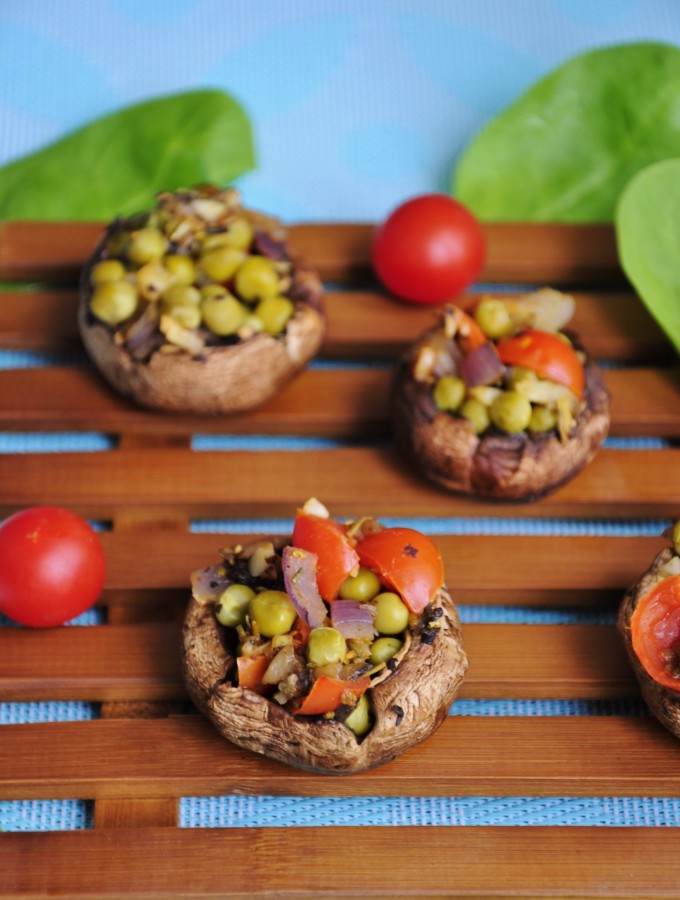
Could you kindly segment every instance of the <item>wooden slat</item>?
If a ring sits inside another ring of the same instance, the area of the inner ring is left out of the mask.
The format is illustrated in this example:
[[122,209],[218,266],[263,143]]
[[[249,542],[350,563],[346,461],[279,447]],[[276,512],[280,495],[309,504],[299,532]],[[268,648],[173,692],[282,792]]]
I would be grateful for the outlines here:
[[[388,398],[391,370],[368,368],[309,369],[285,388],[273,401],[254,411],[226,418],[155,414],[144,410],[115,393],[90,369],[47,367],[43,368],[0,370],[0,429],[8,431],[100,431],[108,434],[131,433],[158,435],[208,433],[324,436],[341,439],[372,438],[387,436],[391,429]],[[680,369],[608,369],[606,381],[612,395],[610,435],[656,436],[680,437]]]
[[[391,361],[436,320],[437,312],[432,308],[399,303],[379,292],[364,290],[329,291],[326,298],[328,329],[320,355],[329,358],[373,358]],[[636,296],[630,292],[595,292],[575,292],[576,310],[572,325],[594,358],[653,363],[673,362],[674,352],[671,344]],[[74,291],[42,291],[32,292],[11,292],[0,294],[0,347],[19,349],[61,351],[79,349],[81,345],[77,329],[77,298]]]
[[[84,631],[72,628],[39,633],[27,631],[9,634],[0,629],[0,695],[7,701],[57,700],[186,700],[179,668],[180,625],[119,625],[92,627]],[[606,699],[637,696],[637,689],[619,639],[612,625],[516,625],[506,624],[467,624],[464,628],[465,645],[471,664],[459,696],[470,699]]]
[[[558,283],[621,283],[623,279],[618,262],[613,228],[609,225],[556,225],[529,223],[484,224],[488,244],[486,264],[481,274],[482,279],[494,281],[530,281]],[[102,230],[101,223],[5,222],[0,228],[0,278],[11,280],[74,280],[83,262],[91,253]],[[348,281],[365,278],[370,274],[370,246],[374,229],[372,224],[335,223],[291,226],[289,236],[291,245],[308,258],[326,281]]]
[[291,516],[302,500],[317,495],[339,517],[356,515],[371,497],[371,514],[422,516],[574,516],[581,517],[674,516],[680,506],[680,451],[675,449],[627,451],[604,450],[572,481],[552,495],[534,503],[518,505],[481,503],[447,494],[410,471],[405,461],[392,449],[357,447],[327,450],[265,452],[202,452],[199,460],[194,452],[160,447],[127,452],[122,450],[91,453],[29,454],[6,457],[0,470],[0,508],[11,509],[43,502],[71,506],[96,517],[111,517],[116,509],[143,510],[151,517],[162,515],[219,516]]
[[332,775],[313,775],[236,748],[219,735],[202,715],[151,720],[118,719],[3,726],[0,747],[0,799],[55,798],[146,798],[243,793],[300,796],[459,796],[676,796],[680,787],[677,740],[650,717],[585,716],[567,717],[469,717],[453,715],[426,741],[389,764],[342,779]]
[[0,866],[5,874],[0,887],[0,897],[55,896],[86,897],[175,897],[180,884],[182,897],[257,898],[356,898],[358,880],[361,898],[424,898],[581,898],[587,900],[609,896],[631,900],[676,898],[680,874],[677,838],[673,828],[433,827],[399,827],[355,827],[248,829],[134,829],[100,832],[5,835],[0,843]]

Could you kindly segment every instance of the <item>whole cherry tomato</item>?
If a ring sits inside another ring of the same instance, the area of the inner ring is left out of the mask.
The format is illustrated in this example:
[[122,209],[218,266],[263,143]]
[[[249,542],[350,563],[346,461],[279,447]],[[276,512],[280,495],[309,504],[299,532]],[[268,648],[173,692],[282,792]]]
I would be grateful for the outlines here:
[[564,385],[570,389],[578,398],[582,397],[585,389],[585,376],[583,367],[575,350],[556,334],[529,329],[521,334],[501,340],[497,345],[498,354],[504,364],[510,366],[518,366],[532,370],[540,376]]
[[400,527],[384,529],[369,535],[359,542],[357,550],[361,564],[374,570],[385,584],[398,593],[412,612],[419,613],[429,604],[442,586],[444,578],[444,567],[439,551],[431,539],[415,529]]
[[62,624],[90,608],[101,594],[105,575],[105,556],[98,537],[88,523],[70,510],[48,505],[21,510],[0,523],[0,612],[16,622],[30,627],[50,627]]
[[640,600],[631,618],[631,636],[634,651],[645,670],[657,683],[676,691],[680,691],[680,574],[663,579]]
[[312,514],[299,510],[295,520],[292,539],[293,546],[317,555],[317,585],[321,596],[327,603],[337,598],[341,584],[358,565],[359,561],[356,551],[342,526],[332,519]]
[[394,210],[376,232],[372,246],[372,261],[377,276],[387,289],[402,299],[419,304],[439,304],[451,299],[466,289],[478,276],[485,260],[486,246],[484,233],[480,224],[467,208],[449,196],[442,194],[427,194],[408,200]]

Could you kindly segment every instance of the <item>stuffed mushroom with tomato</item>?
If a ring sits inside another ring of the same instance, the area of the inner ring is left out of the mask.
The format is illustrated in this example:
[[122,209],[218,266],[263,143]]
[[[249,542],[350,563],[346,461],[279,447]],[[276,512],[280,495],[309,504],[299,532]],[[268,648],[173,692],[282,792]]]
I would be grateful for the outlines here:
[[531,501],[567,482],[593,458],[609,431],[609,396],[601,372],[575,338],[563,330],[573,313],[574,301],[570,296],[546,288],[520,297],[483,297],[469,312],[451,304],[443,309],[439,321],[422,335],[400,360],[392,386],[392,416],[396,440],[415,467],[431,480],[450,491],[494,500]]
[[237,190],[207,185],[174,193],[161,193],[153,210],[112,222],[82,273],[78,327],[86,349],[105,379],[120,392],[145,407],[171,411],[206,413],[231,413],[255,408],[274,396],[319,350],[325,331],[322,284],[312,267],[288,246],[286,231],[278,220],[243,207]]
[[639,683],[643,697],[653,715],[676,736],[680,738],[680,521],[670,531],[671,544],[659,552],[649,568],[626,593],[620,607],[617,624],[629,659]]
[[183,628],[183,671],[190,698],[224,737],[239,746],[302,769],[333,774],[354,773],[386,763],[429,736],[444,721],[468,667],[456,607],[444,583],[443,562],[433,541],[411,528],[386,528],[371,517],[342,524],[332,519],[319,501],[311,500],[297,512],[291,537],[267,539],[221,551],[222,561],[192,574],[192,593]]

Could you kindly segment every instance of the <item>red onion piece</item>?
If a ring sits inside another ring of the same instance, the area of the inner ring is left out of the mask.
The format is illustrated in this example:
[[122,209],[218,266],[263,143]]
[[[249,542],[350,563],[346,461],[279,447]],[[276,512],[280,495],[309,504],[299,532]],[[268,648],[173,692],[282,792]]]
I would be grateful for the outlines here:
[[223,566],[218,564],[198,570],[191,573],[191,577],[192,594],[197,603],[204,605],[212,601],[216,601],[231,582],[230,578],[225,574],[225,570]]
[[331,625],[346,638],[372,641],[374,636],[374,625],[375,609],[374,605],[351,600],[334,600],[331,606]]
[[322,626],[327,619],[328,611],[318,591],[316,575],[317,555],[313,553],[288,545],[282,551],[282,568],[286,590],[289,595],[298,614],[311,629]]
[[491,343],[487,342],[464,356],[460,364],[460,375],[469,387],[480,385],[492,385],[503,375],[504,367],[495,348]]

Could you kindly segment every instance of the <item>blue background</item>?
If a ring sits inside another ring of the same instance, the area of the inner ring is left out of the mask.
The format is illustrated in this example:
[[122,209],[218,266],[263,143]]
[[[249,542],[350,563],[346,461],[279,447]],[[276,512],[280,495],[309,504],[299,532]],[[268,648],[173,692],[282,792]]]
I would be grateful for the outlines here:
[[381,0],[73,0],[5,0],[0,6],[0,163],[29,152],[108,112],[154,96],[200,87],[216,87],[229,91],[243,103],[253,123],[258,159],[258,170],[240,180],[247,203],[291,220],[377,220],[407,196],[429,190],[446,190],[456,158],[478,129],[540,77],[576,53],[615,43],[654,39],[680,44],[680,8],[676,0]]

